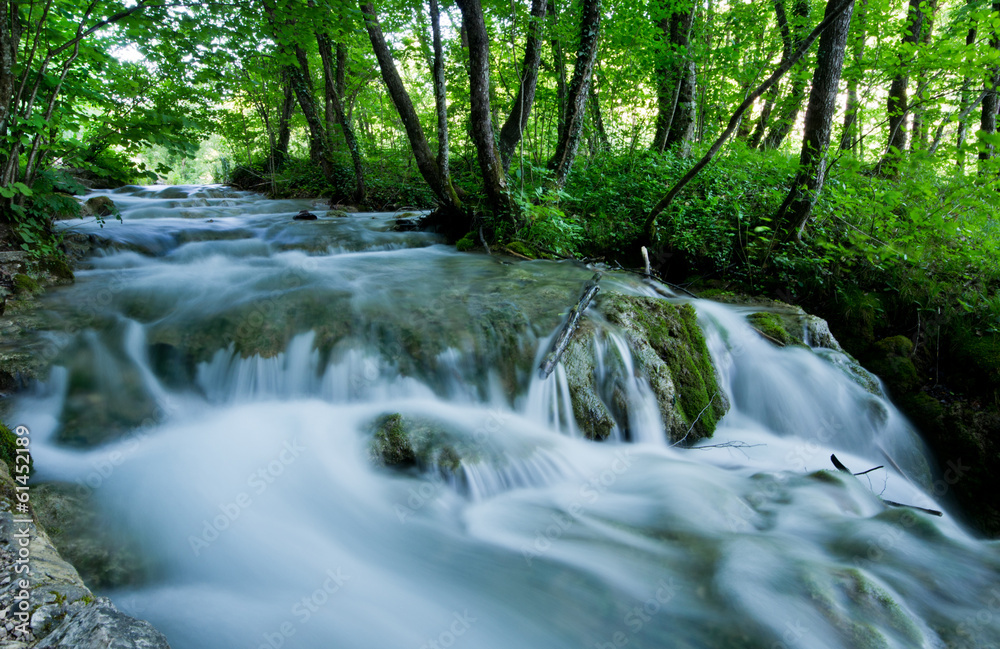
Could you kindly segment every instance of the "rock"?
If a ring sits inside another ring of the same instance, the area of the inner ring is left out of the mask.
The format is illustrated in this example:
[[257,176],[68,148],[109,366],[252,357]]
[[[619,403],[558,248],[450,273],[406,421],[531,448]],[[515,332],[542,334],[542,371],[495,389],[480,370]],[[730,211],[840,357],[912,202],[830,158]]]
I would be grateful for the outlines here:
[[345,216],[350,213],[356,213],[360,210],[355,206],[339,204],[330,205],[330,209],[335,211],[344,213]]
[[41,292],[41,288],[38,282],[30,276],[25,274],[18,274],[13,276],[14,295],[31,295]]
[[304,221],[309,220],[317,220],[317,216],[307,210],[302,210],[292,219],[295,220]]
[[349,216],[348,212],[341,210],[331,210],[327,212],[327,216],[335,217],[340,218],[345,218]]
[[147,622],[136,620],[118,611],[108,599],[100,598],[89,605],[72,607],[60,624],[36,645],[36,649],[169,649],[169,645],[165,637]]
[[483,448],[475,445],[458,431],[452,430],[449,424],[427,417],[388,413],[376,418],[369,426],[372,436],[369,448],[369,459],[374,465],[400,470],[404,470],[415,466],[424,470],[436,470],[442,477],[461,480],[460,469],[462,462],[474,463],[480,461]]
[[88,199],[83,205],[80,212],[81,216],[90,216],[105,217],[114,215],[118,213],[118,209],[112,199],[106,196],[95,196]]
[[[6,647],[84,649],[170,649],[167,640],[147,622],[140,621],[119,612],[109,600],[95,597],[85,585],[74,567],[62,558],[43,528],[35,523],[14,523],[13,506],[16,502],[16,485],[11,478],[4,463],[0,463],[0,574],[13,575],[16,543],[15,534],[28,532],[31,566],[32,614],[26,619],[28,634],[16,633],[14,622],[21,623],[16,617],[0,628],[0,644]],[[10,580],[0,586],[0,610],[10,615],[18,582]]]
[[899,335],[880,340],[875,344],[873,357],[867,363],[868,369],[883,379],[893,395],[900,395],[912,391],[920,385],[920,377],[916,367],[910,357],[913,347],[912,342],[904,336]]
[[[767,338],[773,342],[786,346],[793,345],[802,345],[803,341],[800,335],[794,335],[786,328],[786,324],[779,314],[771,312],[758,312],[749,315],[747,319],[750,325]],[[798,330],[802,330],[801,325]]]
[[573,337],[561,359],[566,374],[575,421],[585,436],[594,440],[604,440],[609,436],[617,424],[611,411],[598,394],[596,382],[596,366],[594,354],[594,337],[596,333],[592,324],[584,322]]

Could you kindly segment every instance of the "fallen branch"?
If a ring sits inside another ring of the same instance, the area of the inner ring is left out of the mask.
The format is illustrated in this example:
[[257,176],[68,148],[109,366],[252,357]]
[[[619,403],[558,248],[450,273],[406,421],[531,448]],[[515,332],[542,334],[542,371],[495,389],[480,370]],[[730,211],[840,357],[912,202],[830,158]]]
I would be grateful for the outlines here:
[[583,293],[577,305],[573,308],[545,358],[539,368],[539,375],[543,380],[550,375],[566,350],[571,339],[578,327],[583,313],[600,289],[598,284],[603,274],[598,271],[585,286]]
[[785,347],[786,345],[785,343],[765,333],[759,329],[751,326],[751,330],[752,329],[761,336],[775,344],[781,347]]
[[[918,506],[908,505],[885,499],[878,497],[884,505],[895,507],[904,507],[918,510],[939,517],[943,516],[943,512],[936,510],[924,508]],[[858,474],[853,474],[833,453],[830,459],[834,465],[839,471],[854,475],[863,475],[882,467],[877,467]]]

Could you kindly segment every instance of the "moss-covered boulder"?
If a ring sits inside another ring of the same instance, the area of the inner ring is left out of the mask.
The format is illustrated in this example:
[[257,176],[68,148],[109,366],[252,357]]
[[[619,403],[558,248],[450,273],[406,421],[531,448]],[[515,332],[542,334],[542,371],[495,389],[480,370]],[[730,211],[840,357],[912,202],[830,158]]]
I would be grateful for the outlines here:
[[[17,470],[17,464],[18,448],[23,448],[17,444],[17,435],[4,424],[0,421],[0,460],[7,465],[11,476],[24,475]],[[29,452],[27,455],[27,464],[29,468],[29,474],[33,469],[33,460]]]
[[784,346],[803,345],[802,336],[791,333],[785,318],[774,312],[758,312],[749,315],[747,319],[750,325],[766,338],[773,342]]
[[41,287],[35,279],[26,274],[17,274],[12,278],[13,284],[14,294],[19,296],[28,295],[32,295],[41,292]]
[[596,332],[592,324],[584,323],[578,330],[561,358],[567,379],[574,419],[582,433],[590,439],[603,440],[609,436],[616,425],[616,420],[609,408],[598,394],[596,383],[596,360],[594,354],[594,339]]
[[81,209],[81,216],[93,216],[104,217],[111,216],[117,213],[117,207],[111,198],[104,196],[94,196],[85,201]]
[[913,343],[904,336],[898,335],[883,339],[875,344],[872,356],[867,365],[868,369],[882,378],[893,395],[901,395],[911,391],[920,385],[921,381],[919,373],[911,358]]
[[467,438],[444,422],[428,417],[408,415],[397,413],[386,413],[373,420],[368,427],[370,435],[369,450],[369,460],[374,465],[400,470],[415,467],[426,470],[436,470],[445,476],[456,477],[463,461],[478,462],[482,449],[472,444]]
[[712,435],[718,421],[728,409],[728,400],[718,383],[716,373],[694,309],[690,304],[679,305],[655,298],[630,296],[607,291],[600,296],[600,307],[608,320],[623,332],[637,363],[637,370],[646,377],[658,401],[663,424],[669,438],[674,441],[685,439],[689,443]]

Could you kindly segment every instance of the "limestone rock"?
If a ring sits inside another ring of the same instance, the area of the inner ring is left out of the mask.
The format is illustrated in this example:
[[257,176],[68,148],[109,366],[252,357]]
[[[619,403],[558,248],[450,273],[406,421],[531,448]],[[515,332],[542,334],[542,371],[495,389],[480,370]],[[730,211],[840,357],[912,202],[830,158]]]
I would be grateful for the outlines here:
[[94,196],[85,201],[81,209],[81,216],[92,216],[105,217],[114,215],[117,211],[117,207],[110,197],[104,196]]

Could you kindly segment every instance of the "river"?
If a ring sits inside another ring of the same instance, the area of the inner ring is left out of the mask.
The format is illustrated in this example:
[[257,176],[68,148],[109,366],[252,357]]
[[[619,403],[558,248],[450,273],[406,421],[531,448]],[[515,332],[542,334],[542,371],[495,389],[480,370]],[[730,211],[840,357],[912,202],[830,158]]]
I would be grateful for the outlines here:
[[[397,648],[823,647],[985,647],[1000,644],[1000,547],[972,536],[948,498],[949,467],[937,467],[908,422],[886,400],[863,389],[845,357],[831,349],[773,346],[748,328],[745,309],[694,299],[730,408],[714,436],[691,449],[668,446],[640,382],[629,389],[633,431],[599,443],[582,438],[567,412],[564,372],[542,381],[533,368],[594,269],[570,262],[525,261],[457,252],[432,233],[392,231],[393,214],[330,215],[310,201],[275,201],[217,186],[127,188],[110,192],[124,219],[64,223],[69,230],[97,235],[111,246],[84,260],[74,285],[50,291],[44,302],[54,360],[50,376],[17,397],[10,420],[31,428],[37,482],[65,482],[95,507],[104,534],[119,540],[133,558],[103,590],[122,610],[153,622],[177,649],[312,647]],[[375,420],[392,412],[436,422],[463,459],[454,472],[431,465],[400,471],[372,466],[369,445]],[[648,296],[670,295],[626,273],[606,271],[601,289]],[[886,465],[858,478],[831,470],[831,452],[855,472]],[[878,497],[946,512],[942,517],[885,505]],[[320,215],[316,221],[292,220],[304,208]]]

